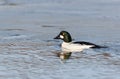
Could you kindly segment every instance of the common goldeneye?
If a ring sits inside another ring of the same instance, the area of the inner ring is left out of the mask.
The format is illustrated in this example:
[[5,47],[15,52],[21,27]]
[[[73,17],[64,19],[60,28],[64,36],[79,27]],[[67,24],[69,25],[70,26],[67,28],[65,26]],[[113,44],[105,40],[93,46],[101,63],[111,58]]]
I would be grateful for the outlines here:
[[105,46],[101,46],[88,42],[81,41],[73,42],[72,43],[72,39],[70,33],[69,33],[66,31],[61,31],[59,35],[54,38],[55,39],[62,39],[64,41],[61,46],[62,46],[62,51],[73,52],[80,52],[84,50],[84,49],[95,48],[107,48]]

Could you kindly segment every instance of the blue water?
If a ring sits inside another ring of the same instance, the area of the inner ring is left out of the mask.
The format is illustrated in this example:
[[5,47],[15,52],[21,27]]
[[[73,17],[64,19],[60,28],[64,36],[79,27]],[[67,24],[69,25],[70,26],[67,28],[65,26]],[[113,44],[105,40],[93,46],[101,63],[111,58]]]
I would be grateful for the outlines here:
[[[120,50],[120,21],[119,23],[120,17],[120,0],[105,0],[107,1],[101,0],[100,1],[94,0],[56,0],[0,0],[0,64],[0,79],[120,79]],[[66,30],[71,33],[74,40],[79,40],[91,42],[100,45],[104,45],[109,47],[109,48],[97,50],[91,50],[93,49],[83,51],[82,53],[76,52],[71,55],[70,59],[66,60],[61,60],[56,54],[62,51],[59,46],[63,41],[54,40],[53,38],[62,30]]]

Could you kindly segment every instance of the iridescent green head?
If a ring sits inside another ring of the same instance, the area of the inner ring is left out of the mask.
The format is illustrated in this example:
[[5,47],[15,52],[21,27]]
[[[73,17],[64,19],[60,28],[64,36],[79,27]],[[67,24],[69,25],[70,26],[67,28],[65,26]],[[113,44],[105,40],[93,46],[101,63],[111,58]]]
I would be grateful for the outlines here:
[[66,31],[61,31],[59,35],[54,38],[55,39],[61,39],[65,42],[71,42],[72,40],[71,35]]

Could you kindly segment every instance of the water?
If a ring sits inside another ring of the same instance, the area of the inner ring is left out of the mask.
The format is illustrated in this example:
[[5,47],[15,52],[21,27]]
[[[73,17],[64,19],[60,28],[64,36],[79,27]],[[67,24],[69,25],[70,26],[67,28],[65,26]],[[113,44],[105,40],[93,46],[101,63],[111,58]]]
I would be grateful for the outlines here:
[[[74,79],[120,79],[120,50],[120,21],[119,23],[120,17],[120,0],[105,0],[107,1],[102,0],[98,1],[94,0],[89,1],[89,0],[60,0],[18,0],[0,0],[0,64],[0,79]],[[105,45],[110,48],[105,49],[95,50],[89,49],[91,50],[86,50],[81,53],[75,52],[77,53],[72,53],[70,59],[65,60],[61,59],[56,55],[60,52],[59,44],[63,41],[59,41],[52,39],[62,30],[66,30],[70,32],[74,40],[82,40],[94,43],[100,45]]]

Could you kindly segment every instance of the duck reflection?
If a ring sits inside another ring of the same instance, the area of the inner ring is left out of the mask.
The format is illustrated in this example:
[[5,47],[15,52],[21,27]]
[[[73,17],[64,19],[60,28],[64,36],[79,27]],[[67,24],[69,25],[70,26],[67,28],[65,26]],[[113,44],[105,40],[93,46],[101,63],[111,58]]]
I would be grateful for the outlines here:
[[65,60],[69,59],[71,56],[72,52],[61,52],[56,55],[60,58],[60,59]]

